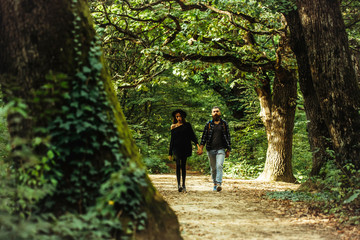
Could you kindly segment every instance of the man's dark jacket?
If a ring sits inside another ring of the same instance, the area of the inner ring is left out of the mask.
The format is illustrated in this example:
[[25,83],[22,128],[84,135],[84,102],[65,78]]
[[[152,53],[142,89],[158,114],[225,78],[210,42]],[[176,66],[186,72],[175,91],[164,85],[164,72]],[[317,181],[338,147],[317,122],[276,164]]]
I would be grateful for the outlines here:
[[[215,124],[213,120],[211,120],[206,124],[204,129],[203,132],[201,141],[200,145],[206,145],[206,148],[208,151],[211,150],[211,141],[213,133],[213,129]],[[231,151],[231,143],[229,129],[228,123],[224,120],[220,119],[220,123],[223,137],[225,141],[225,148],[230,151]]]

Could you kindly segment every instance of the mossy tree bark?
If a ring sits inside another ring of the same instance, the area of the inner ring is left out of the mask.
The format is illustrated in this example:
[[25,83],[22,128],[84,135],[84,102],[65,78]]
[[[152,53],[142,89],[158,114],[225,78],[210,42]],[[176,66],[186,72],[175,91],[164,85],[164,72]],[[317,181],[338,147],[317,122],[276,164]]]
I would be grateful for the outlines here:
[[[51,212],[58,215],[68,212],[83,213],[96,204],[96,199],[101,198],[100,188],[114,173],[121,171],[130,175],[123,175],[127,179],[136,179],[135,170],[143,168],[137,149],[133,141],[106,70],[103,66],[100,49],[96,46],[96,39],[86,1],[82,0],[57,0],[51,1],[39,0],[0,1],[0,82],[5,100],[17,107],[14,112],[9,114],[8,121],[13,147],[12,156],[16,163],[17,168],[22,169],[40,164],[36,159],[48,159],[46,163],[51,169],[42,169],[43,179],[52,180],[56,188],[52,195],[45,196],[38,204],[41,212]],[[128,188],[120,198],[130,199],[134,196],[139,198],[138,211],[146,213],[145,230],[138,232],[135,228],[136,239],[181,239],[177,217],[153,186],[147,176],[144,174],[140,176],[145,184]],[[131,217],[126,208],[122,210],[121,199],[112,199],[115,203],[113,209],[124,225]],[[41,139],[42,144],[34,145],[34,139]],[[120,239],[123,233],[117,232],[114,236]],[[31,184],[38,184],[38,178]],[[50,151],[54,156],[48,156]]]
[[349,50],[348,39],[345,29],[345,26],[340,9],[339,1],[325,0],[297,0],[297,5],[307,49],[314,89],[320,104],[321,111],[331,139],[336,155],[337,163],[341,167],[349,163],[353,165],[356,169],[360,169],[360,146],[359,142],[360,134],[359,130],[360,126],[359,103],[360,92],[354,68],[351,59],[351,54]]

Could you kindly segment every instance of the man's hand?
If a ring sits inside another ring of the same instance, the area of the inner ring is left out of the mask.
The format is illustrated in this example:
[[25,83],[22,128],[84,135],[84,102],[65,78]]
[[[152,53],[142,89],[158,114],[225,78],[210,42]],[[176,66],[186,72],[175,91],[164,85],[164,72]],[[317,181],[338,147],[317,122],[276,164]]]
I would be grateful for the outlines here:
[[168,158],[171,162],[172,159],[172,156],[170,155],[169,154]]
[[202,155],[203,153],[203,147],[205,146],[201,145],[197,147],[199,148],[198,149],[196,153],[199,155]]

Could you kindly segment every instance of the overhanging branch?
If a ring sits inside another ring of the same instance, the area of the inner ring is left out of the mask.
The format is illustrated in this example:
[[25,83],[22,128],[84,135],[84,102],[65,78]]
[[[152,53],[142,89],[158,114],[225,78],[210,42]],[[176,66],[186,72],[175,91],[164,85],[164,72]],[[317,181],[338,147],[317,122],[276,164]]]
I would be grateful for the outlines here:
[[174,56],[165,53],[161,55],[165,59],[171,62],[175,63],[179,62],[197,60],[202,62],[213,63],[231,63],[238,69],[245,72],[257,72],[260,67],[263,70],[273,70],[275,62],[259,63],[258,64],[252,63],[243,63],[240,59],[236,57],[231,55],[217,56],[205,56],[198,54],[194,54],[179,56]]

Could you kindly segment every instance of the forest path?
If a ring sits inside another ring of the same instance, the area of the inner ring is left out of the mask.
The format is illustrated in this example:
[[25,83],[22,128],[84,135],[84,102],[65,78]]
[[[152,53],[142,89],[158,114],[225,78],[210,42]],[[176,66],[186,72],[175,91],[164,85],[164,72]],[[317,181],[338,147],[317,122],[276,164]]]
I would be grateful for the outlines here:
[[149,175],[153,183],[158,190],[176,213],[180,223],[180,229],[184,240],[211,239],[217,240],[226,239],[263,239],[292,240],[299,239],[303,240],[334,239],[341,239],[336,229],[330,224],[328,224],[329,220],[326,216],[314,216],[302,208],[300,203],[295,203],[287,201],[273,201],[267,200],[261,197],[265,191],[295,190],[300,185],[283,183],[265,183],[249,180],[227,179],[223,179],[223,190],[220,192],[212,192],[212,179],[208,176],[193,174],[188,174],[186,181],[187,193],[178,193],[176,185],[176,176],[173,174],[160,174],[158,175]]

